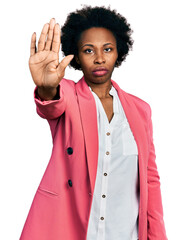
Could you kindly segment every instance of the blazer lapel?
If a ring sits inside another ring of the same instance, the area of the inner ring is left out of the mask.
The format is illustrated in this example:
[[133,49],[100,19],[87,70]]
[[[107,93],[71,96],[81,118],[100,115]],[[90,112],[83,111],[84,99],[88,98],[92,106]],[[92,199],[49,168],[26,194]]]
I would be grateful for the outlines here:
[[82,126],[85,140],[86,152],[88,168],[89,175],[91,186],[91,194],[93,194],[94,190],[96,175],[97,171],[98,155],[98,149],[99,151],[98,144],[99,141],[98,136],[97,115],[95,100],[87,84],[84,79],[84,77],[82,77],[76,84],[76,90],[78,98],[78,102],[82,121]]
[[121,89],[115,81],[111,80],[114,87],[117,90],[118,94],[120,100],[125,113],[131,129],[135,139],[138,146],[138,153],[141,155],[145,156],[148,150],[147,148],[148,146],[147,137],[145,129],[145,125],[143,121],[139,111],[138,111],[136,106],[131,96],[127,93]]

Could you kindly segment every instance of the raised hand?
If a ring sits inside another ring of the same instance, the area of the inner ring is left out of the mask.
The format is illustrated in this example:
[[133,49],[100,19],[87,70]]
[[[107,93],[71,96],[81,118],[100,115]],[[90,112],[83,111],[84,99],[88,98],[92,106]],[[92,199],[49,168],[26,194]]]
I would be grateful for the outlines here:
[[55,20],[53,17],[48,24],[47,22],[43,27],[38,43],[38,48],[36,48],[36,34],[34,33],[32,34],[30,51],[29,66],[32,77],[34,82],[40,90],[44,91],[51,93],[51,96],[54,95],[56,89],[59,84],[65,73],[65,69],[68,65],[74,56],[75,55],[68,55],[59,63],[60,36],[60,28],[59,24],[55,24]]

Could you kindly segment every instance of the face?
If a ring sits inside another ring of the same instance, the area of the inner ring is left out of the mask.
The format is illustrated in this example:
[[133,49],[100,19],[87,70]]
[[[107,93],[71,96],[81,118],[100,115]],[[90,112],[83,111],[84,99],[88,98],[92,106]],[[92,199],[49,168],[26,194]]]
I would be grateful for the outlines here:
[[118,56],[116,39],[111,31],[107,29],[98,27],[93,27],[83,32],[78,43],[78,56],[76,56],[76,60],[81,66],[82,71],[83,71],[86,82],[89,83],[89,82],[98,84],[104,83],[110,80]]

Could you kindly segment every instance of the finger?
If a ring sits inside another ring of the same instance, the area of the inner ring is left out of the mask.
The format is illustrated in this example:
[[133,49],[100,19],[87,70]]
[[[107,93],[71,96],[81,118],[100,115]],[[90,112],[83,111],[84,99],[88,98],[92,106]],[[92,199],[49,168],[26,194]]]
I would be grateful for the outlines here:
[[55,24],[54,31],[54,35],[52,45],[52,51],[56,52],[57,54],[59,52],[60,46],[60,28],[59,24]]
[[36,35],[35,31],[32,35],[31,39],[30,52],[30,56],[33,56],[36,52]]
[[47,41],[45,46],[45,50],[50,50],[51,49],[51,45],[53,38],[53,32],[55,24],[55,20],[53,17],[50,21],[49,29],[48,34]]
[[57,73],[60,79],[61,78],[64,76],[65,69],[71,61],[73,59],[74,55],[69,55],[65,57],[60,63],[57,69]]
[[43,27],[40,37],[38,43],[38,51],[43,51],[45,46],[45,42],[49,27],[49,25],[47,22]]

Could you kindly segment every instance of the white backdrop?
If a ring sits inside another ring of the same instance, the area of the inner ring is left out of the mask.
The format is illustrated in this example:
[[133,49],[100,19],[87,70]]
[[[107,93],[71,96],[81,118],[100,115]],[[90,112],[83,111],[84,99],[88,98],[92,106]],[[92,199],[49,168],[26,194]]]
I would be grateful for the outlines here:
[[[76,1],[40,0],[24,1],[6,1],[0,7],[0,35],[0,66],[1,70],[0,91],[1,114],[0,135],[1,139],[0,162],[0,239],[7,240],[19,239],[24,224],[37,188],[50,158],[52,147],[52,141],[48,124],[46,120],[42,119],[37,115],[33,98],[34,85],[28,67],[28,62],[30,51],[30,40],[33,32],[37,32],[37,40],[44,24],[54,17],[59,24],[63,25],[68,13],[82,7],[81,4],[101,5],[110,5],[127,18],[133,30],[134,47],[127,59],[119,69],[115,69],[112,79],[116,81],[122,89],[141,98],[149,103],[152,109],[153,128],[158,170],[160,175],[162,198],[164,210],[164,218],[168,240],[186,239],[187,196],[186,191],[187,176],[186,172],[187,162],[186,148],[187,120],[186,108],[187,98],[185,82],[187,78],[186,68],[187,44],[187,17],[185,5],[185,1],[177,0],[146,0],[100,1],[96,0],[91,4],[92,0],[88,0],[84,2]],[[67,68],[65,77],[77,81],[81,78],[83,73]]]

